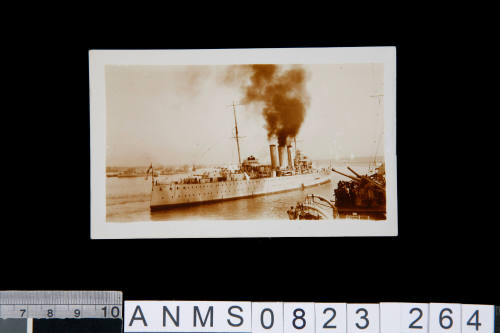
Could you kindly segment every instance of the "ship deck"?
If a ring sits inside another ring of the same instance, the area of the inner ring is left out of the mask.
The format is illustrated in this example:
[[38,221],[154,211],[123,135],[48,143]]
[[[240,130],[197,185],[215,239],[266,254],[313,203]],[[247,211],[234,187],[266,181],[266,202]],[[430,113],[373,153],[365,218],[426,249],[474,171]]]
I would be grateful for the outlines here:
[[[173,208],[179,207],[192,206],[214,203],[225,201],[243,199],[263,196],[288,192],[300,189],[300,188],[295,187],[271,192],[263,193],[258,193],[239,196],[220,198],[213,199],[209,200],[184,202],[150,205],[150,210],[155,211]],[[308,188],[325,184],[331,182],[331,178],[325,176],[325,179],[320,182],[309,185],[304,185],[303,188]],[[260,180],[265,179],[272,179],[270,178],[259,178]]]

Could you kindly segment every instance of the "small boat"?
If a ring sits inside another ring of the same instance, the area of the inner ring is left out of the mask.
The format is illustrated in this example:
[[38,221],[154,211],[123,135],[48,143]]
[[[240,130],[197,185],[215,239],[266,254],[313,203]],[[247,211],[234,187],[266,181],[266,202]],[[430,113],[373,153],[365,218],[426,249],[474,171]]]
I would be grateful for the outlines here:
[[293,205],[287,212],[290,220],[319,220],[330,219],[334,218],[338,216],[338,212],[334,204],[328,199],[318,195],[311,194],[306,196],[305,200],[301,203],[298,203],[294,209]]

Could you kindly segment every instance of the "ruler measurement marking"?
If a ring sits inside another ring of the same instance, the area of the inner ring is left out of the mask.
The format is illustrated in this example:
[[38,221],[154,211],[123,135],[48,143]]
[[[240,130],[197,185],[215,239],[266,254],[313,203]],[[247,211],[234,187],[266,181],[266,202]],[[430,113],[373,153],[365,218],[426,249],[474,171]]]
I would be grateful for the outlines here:
[[0,318],[16,318],[59,319],[122,319],[123,311],[122,293],[114,291],[80,291],[76,292],[72,291],[0,291]]

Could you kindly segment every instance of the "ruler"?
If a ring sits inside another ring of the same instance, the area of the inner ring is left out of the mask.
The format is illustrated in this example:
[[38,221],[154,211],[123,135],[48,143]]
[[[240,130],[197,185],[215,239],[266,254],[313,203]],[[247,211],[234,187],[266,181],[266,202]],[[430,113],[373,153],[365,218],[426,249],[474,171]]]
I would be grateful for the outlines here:
[[112,319],[122,319],[122,307],[123,301],[122,292],[118,291],[0,291],[0,318],[5,319],[23,318],[44,319],[82,319],[89,318]]
[[0,333],[86,333],[90,332],[97,333],[122,333],[122,293],[117,291],[0,291]]

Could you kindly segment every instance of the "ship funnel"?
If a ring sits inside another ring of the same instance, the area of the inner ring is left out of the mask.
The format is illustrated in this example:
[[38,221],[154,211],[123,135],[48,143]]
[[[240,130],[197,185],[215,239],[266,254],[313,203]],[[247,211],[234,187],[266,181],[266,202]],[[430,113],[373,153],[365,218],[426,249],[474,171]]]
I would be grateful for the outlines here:
[[287,146],[288,161],[288,165],[292,170],[294,167],[292,152],[292,146],[290,145]]
[[278,147],[279,157],[279,164],[281,169],[286,169],[287,165],[286,147],[284,146],[280,146]]
[[270,148],[271,166],[273,170],[277,168],[277,158],[276,145],[272,144],[269,146]]

